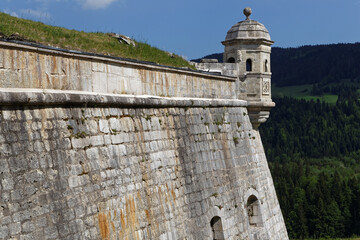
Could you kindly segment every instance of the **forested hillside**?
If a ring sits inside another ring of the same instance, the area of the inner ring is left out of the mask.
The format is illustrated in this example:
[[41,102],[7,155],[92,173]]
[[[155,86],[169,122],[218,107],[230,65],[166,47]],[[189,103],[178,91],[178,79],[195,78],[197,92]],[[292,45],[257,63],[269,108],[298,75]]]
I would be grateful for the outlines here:
[[280,203],[290,237],[301,239],[307,237],[317,238],[324,237],[348,237],[360,234],[360,104],[356,97],[339,97],[336,105],[332,105],[322,102],[299,100],[291,98],[273,98],[277,105],[272,111],[269,120],[259,128]]

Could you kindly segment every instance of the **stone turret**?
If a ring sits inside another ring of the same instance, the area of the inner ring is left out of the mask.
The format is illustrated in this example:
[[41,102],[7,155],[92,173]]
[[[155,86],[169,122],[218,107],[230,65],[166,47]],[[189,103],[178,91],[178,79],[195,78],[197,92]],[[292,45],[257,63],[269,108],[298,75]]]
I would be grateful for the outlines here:
[[256,21],[249,19],[252,12],[251,8],[245,8],[243,12],[246,17],[246,19],[237,23],[231,27],[227,34],[225,39],[222,43],[225,47],[223,56],[224,62],[218,63],[211,61],[206,61],[196,64],[197,69],[209,72],[213,72],[224,75],[229,75],[237,77],[236,88],[236,94],[233,98],[244,100],[248,100],[248,110],[250,118],[254,128],[257,129],[261,123],[265,122],[269,116],[270,109],[276,105],[271,98],[271,70],[270,63],[271,45],[275,42],[270,39],[269,32],[264,25]]
[[227,32],[226,39],[221,43],[225,46],[224,55],[224,62],[236,64],[238,68],[237,98],[248,100],[248,110],[254,128],[258,128],[259,125],[267,120],[271,107],[275,106],[271,99],[271,74],[270,63],[271,45],[274,43],[271,39],[268,31],[262,23],[249,19],[252,11],[249,7],[244,9],[245,20],[237,23]]

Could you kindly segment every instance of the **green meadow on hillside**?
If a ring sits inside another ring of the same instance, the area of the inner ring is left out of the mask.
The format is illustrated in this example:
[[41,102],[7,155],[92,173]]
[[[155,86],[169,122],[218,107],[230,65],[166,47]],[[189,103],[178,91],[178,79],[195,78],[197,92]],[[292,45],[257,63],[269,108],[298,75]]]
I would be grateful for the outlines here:
[[278,87],[275,85],[272,86],[272,95],[276,97],[292,97],[298,99],[310,100],[314,100],[314,101],[318,100],[331,104],[335,104],[338,99],[338,95],[329,94],[325,94],[321,96],[315,96],[311,94],[312,84],[307,84],[309,85],[290,86],[282,87]]

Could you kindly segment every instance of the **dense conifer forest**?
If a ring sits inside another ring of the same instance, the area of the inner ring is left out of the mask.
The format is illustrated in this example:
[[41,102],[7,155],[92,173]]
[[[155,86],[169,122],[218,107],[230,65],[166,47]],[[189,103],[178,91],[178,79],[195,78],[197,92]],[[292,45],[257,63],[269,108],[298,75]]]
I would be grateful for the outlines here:
[[360,75],[360,43],[355,43],[353,44],[336,44],[328,45],[306,46],[295,48],[273,48],[271,58],[272,64],[273,82],[278,86],[286,86],[310,84],[315,84],[315,83],[324,85],[330,83],[341,82],[345,79],[357,79]]
[[320,102],[300,100],[285,98],[274,98],[278,106],[272,110],[270,120],[261,126],[260,131],[279,200],[290,238],[348,237],[360,234],[360,103],[356,99],[340,98],[335,106]]

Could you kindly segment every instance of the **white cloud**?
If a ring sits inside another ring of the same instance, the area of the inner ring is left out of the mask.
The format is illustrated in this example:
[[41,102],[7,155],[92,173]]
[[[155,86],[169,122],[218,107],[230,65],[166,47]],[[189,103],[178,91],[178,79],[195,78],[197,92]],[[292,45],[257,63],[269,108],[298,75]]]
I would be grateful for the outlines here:
[[83,8],[87,9],[91,9],[95,10],[98,9],[102,9],[106,8],[112,3],[118,0],[83,0],[80,2],[83,2],[82,5]]
[[34,19],[42,21],[47,21],[51,20],[51,14],[46,11],[47,10],[43,10],[25,9],[21,9],[20,12],[22,16],[32,19]]
[[4,9],[3,12],[15,17],[19,17],[19,16],[16,12],[12,11],[11,11],[8,9]]

